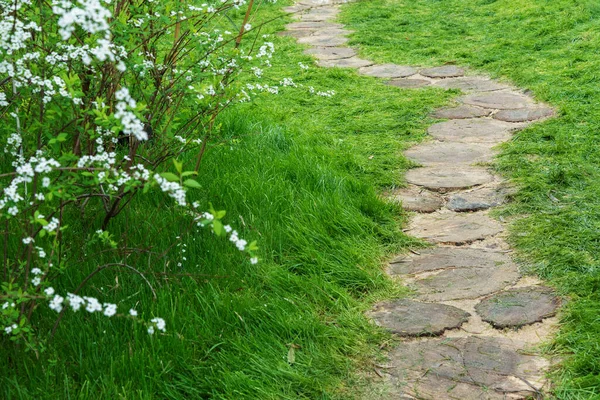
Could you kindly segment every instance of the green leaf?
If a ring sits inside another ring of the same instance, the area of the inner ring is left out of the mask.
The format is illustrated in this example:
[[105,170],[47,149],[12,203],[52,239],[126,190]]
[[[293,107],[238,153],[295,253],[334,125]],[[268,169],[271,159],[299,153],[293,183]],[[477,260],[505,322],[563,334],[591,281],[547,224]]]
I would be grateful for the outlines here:
[[288,363],[292,365],[295,363],[295,349],[293,345],[289,347],[289,348],[287,356]]
[[255,251],[259,249],[257,245],[257,241],[253,241],[248,245],[247,249],[250,251]]
[[222,236],[224,232],[223,224],[218,220],[214,219],[212,223],[214,233],[218,236]]
[[192,175],[198,175],[198,172],[194,171],[186,171],[180,174],[182,175],[180,176],[184,177]]
[[182,173],[183,163],[178,161],[179,160],[173,159],[173,163],[176,169],[181,176]]
[[188,179],[183,182],[183,185],[192,188],[201,188],[201,184],[196,181],[192,179]]
[[179,177],[173,173],[169,172],[164,172],[159,175],[171,182],[179,182]]
[[222,211],[218,211],[214,214],[215,218],[220,220],[221,219],[226,215],[226,210],[220,210]]

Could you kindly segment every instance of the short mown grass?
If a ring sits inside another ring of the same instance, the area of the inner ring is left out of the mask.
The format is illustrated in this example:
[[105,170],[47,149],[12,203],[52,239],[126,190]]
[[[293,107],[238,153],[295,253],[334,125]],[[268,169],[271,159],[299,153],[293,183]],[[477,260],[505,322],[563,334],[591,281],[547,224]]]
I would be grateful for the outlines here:
[[[3,340],[0,352],[0,398],[13,399],[352,399],[362,382],[358,371],[369,366],[386,336],[368,322],[362,313],[377,299],[403,295],[383,274],[383,264],[390,255],[420,244],[401,233],[404,216],[400,208],[380,200],[379,191],[399,185],[408,164],[399,153],[410,144],[424,139],[430,111],[444,104],[452,96],[440,90],[404,91],[346,70],[317,69],[290,38],[274,38],[279,51],[270,74],[280,79],[290,76],[300,88],[286,88],[277,96],[262,96],[251,103],[230,110],[219,118],[224,140],[215,141],[204,158],[198,180],[204,187],[190,194],[190,199],[228,211],[224,221],[238,229],[241,237],[258,241],[261,262],[254,266],[228,243],[203,230],[186,233],[186,219],[174,212],[171,200],[160,195],[141,197],[111,223],[110,229],[130,250],[118,254],[102,252],[88,241],[100,224],[94,217],[95,204],[70,215],[72,254],[64,254],[71,271],[55,288],[61,293],[74,290],[81,280],[102,263],[124,261],[142,271],[158,295],[154,301],[150,286],[138,275],[121,269],[96,274],[81,293],[119,304],[120,311],[135,307],[147,319],[157,315],[167,319],[167,336],[149,336],[144,328],[124,319],[67,313],[46,350],[38,356]],[[50,332],[57,314],[40,308],[35,314],[42,332]],[[321,97],[308,92],[309,85],[320,91],[335,90],[334,97]],[[277,15],[279,5],[262,10],[268,16]],[[278,20],[265,29],[272,31],[282,27],[284,20]],[[312,66],[307,72],[299,68],[299,62]],[[185,167],[194,168],[193,154]]]
[[431,66],[448,63],[468,66],[497,78],[506,78],[522,88],[530,90],[536,98],[557,107],[559,117],[532,126],[516,134],[513,140],[504,146],[496,167],[520,186],[515,201],[503,210],[504,215],[518,217],[512,225],[511,240],[532,271],[547,279],[570,299],[561,316],[562,325],[554,343],[556,351],[567,355],[553,375],[556,398],[584,399],[600,397],[600,211],[600,5],[599,1],[543,0],[413,0],[374,0],[357,2],[346,7],[341,19],[355,32],[351,43],[360,47],[362,55],[379,62]]

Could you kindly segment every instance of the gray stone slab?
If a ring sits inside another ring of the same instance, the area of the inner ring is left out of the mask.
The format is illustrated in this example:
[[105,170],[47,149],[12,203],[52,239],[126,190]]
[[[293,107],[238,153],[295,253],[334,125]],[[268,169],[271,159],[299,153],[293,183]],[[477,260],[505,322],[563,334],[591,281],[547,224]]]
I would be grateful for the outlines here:
[[561,302],[559,298],[549,287],[524,287],[506,290],[491,296],[481,301],[475,308],[477,313],[481,316],[484,321],[488,322],[497,328],[518,328],[522,326],[539,322],[548,317],[554,316]]
[[334,36],[309,36],[298,39],[298,43],[311,45],[315,46],[326,47],[336,47],[344,44],[348,42],[348,39],[344,37]]
[[303,21],[316,22],[333,20],[340,11],[337,9],[330,9],[322,7],[323,8],[315,8],[306,13],[301,15],[300,18]]
[[455,300],[474,299],[494,293],[507,288],[515,283],[519,278],[519,274],[517,268],[513,265],[505,265],[496,267],[469,267],[444,270],[437,274],[414,282],[413,285],[418,294],[417,298],[421,300],[434,302]]
[[492,109],[511,110],[527,108],[531,108],[535,103],[529,98],[523,95],[517,93],[503,92],[493,92],[491,93],[480,93],[467,95],[459,99],[461,101],[466,104]]
[[423,214],[415,216],[411,224],[413,227],[407,232],[416,237],[421,238],[434,243],[442,243],[463,244],[485,239],[487,237],[493,236],[503,231],[503,228],[501,224],[487,215],[480,213],[469,213],[471,214],[446,212],[445,213],[427,214]]
[[310,30],[329,29],[341,29],[345,26],[339,23],[323,22],[294,22],[286,25],[286,29],[291,30],[295,30],[306,29]]
[[488,144],[470,143],[442,142],[434,142],[417,145],[404,152],[404,155],[411,160],[423,165],[448,164],[455,164],[464,163],[469,164],[485,162],[491,162],[496,152],[492,149],[492,145]]
[[286,7],[282,9],[284,12],[289,13],[295,13],[307,10],[311,8],[311,7],[307,5],[297,4],[295,5]]
[[379,64],[368,67],[362,68],[358,72],[364,75],[376,77],[381,78],[405,78],[413,75],[417,73],[417,71],[414,67],[397,65],[395,64]]
[[285,30],[287,31],[283,31],[277,32],[277,35],[280,36],[293,37],[298,39],[301,38],[313,35],[313,31],[307,30]]
[[423,188],[411,186],[406,188],[400,189],[394,192],[391,198],[394,201],[401,202],[402,206],[405,210],[419,212],[428,213],[433,212],[441,208],[444,202],[441,196],[436,193],[423,189]]
[[349,35],[355,31],[345,29],[333,28],[326,28],[324,29],[320,29],[315,31],[315,36],[344,36]]
[[538,107],[534,108],[511,110],[502,110],[496,113],[493,117],[499,120],[509,122],[525,122],[538,120],[544,118],[550,117],[554,115],[554,113],[552,109],[548,107]]
[[431,85],[430,81],[422,79],[406,79],[397,79],[385,82],[388,85],[397,87],[410,89],[415,88],[419,88]]
[[346,58],[333,60],[320,60],[318,63],[319,66],[324,67],[330,67],[349,68],[358,68],[371,65],[373,64],[373,62],[355,57]]
[[458,167],[445,165],[441,166],[435,166],[418,168],[409,170],[405,175],[406,182],[440,192],[447,192],[455,190],[464,189],[488,183],[493,180],[493,176],[484,168],[479,167],[463,166]]
[[482,77],[460,77],[458,78],[451,78],[442,80],[435,83],[434,85],[446,89],[459,89],[466,92],[481,92],[494,91],[508,88],[510,86]]
[[334,60],[353,57],[356,56],[356,52],[352,49],[347,47],[312,47],[304,51],[305,54],[311,55],[321,60]]
[[463,68],[452,65],[444,65],[446,66],[441,66],[429,68],[421,69],[419,72],[421,75],[432,78],[446,78],[459,77],[463,76],[465,72]]
[[514,193],[514,190],[503,186],[498,186],[496,187],[483,187],[467,192],[458,193],[451,196],[447,202],[446,207],[451,210],[457,212],[467,212],[480,211],[501,205],[505,203],[510,195]]
[[418,254],[402,255],[397,257],[391,261],[388,270],[391,275],[397,275],[414,274],[445,269],[453,269],[469,267],[494,268],[498,266],[507,265],[513,265],[512,261],[506,253],[471,248],[443,247],[437,246],[432,248],[420,250]]
[[512,137],[511,132],[518,128],[513,124],[506,122],[489,119],[477,119],[472,119],[452,120],[438,123],[429,127],[428,132],[430,135],[439,140],[468,143],[500,143],[508,140]]
[[423,303],[405,299],[399,299],[397,300],[385,301],[375,305],[369,316],[380,326],[397,335],[414,337],[423,336],[435,336],[440,334],[449,329],[454,329],[459,327],[469,319],[470,315],[468,312],[452,306],[434,303]]
[[491,110],[478,107],[470,106],[466,105],[462,105],[457,107],[440,109],[435,111],[432,115],[433,117],[443,119],[465,119],[483,117],[489,116],[492,112]]
[[407,395],[426,400],[461,399],[467,400],[476,399],[515,399],[535,398],[541,389],[535,386],[543,377],[547,362],[540,357],[531,354],[522,343],[501,338],[484,337],[469,337],[467,338],[449,338],[407,342],[402,343],[391,352],[390,357],[391,368],[384,370],[390,376],[398,391],[398,397]]

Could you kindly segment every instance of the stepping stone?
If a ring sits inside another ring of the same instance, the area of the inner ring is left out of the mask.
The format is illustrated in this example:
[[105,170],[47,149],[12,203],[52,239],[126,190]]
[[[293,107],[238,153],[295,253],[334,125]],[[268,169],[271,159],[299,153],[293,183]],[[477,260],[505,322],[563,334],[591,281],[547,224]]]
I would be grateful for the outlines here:
[[485,117],[490,115],[492,111],[482,108],[465,105],[461,105],[461,106],[436,110],[432,115],[434,118],[447,119],[467,119],[472,118]]
[[404,152],[404,155],[411,160],[424,165],[439,164],[445,163],[452,164],[464,163],[471,164],[481,162],[491,162],[495,154],[490,144],[485,144],[460,143],[452,142],[435,142],[433,143],[428,143],[415,146]]
[[442,207],[443,203],[442,197],[437,194],[418,187],[412,186],[410,187],[401,189],[395,192],[392,197],[392,200],[401,202],[404,210],[426,213],[434,212]]
[[350,68],[358,68],[368,66],[373,64],[373,62],[366,60],[361,59],[357,57],[348,58],[333,60],[320,60],[318,63],[319,66],[324,67],[329,67]]
[[314,8],[309,12],[300,16],[301,21],[316,22],[327,21],[335,18],[338,13],[339,13],[339,9],[332,9],[322,7],[324,8]]
[[381,64],[363,68],[362,67],[359,71],[360,74],[381,78],[404,78],[416,74],[417,70],[413,67],[407,66],[403,66],[392,64]]
[[412,88],[419,88],[431,85],[430,81],[422,79],[395,79],[397,80],[386,81],[385,84],[396,87],[409,89]]
[[413,219],[412,224],[413,228],[409,230],[410,235],[436,243],[442,243],[463,244],[485,239],[487,237],[493,236],[503,231],[502,225],[485,214],[477,213],[468,214],[460,213],[445,212],[445,213],[423,215],[418,215]]
[[453,166],[445,165],[443,166],[438,166],[418,168],[410,170],[406,173],[405,179],[409,183],[427,188],[434,191],[443,192],[469,188],[491,182],[494,177],[485,169],[480,167],[462,166]]
[[295,5],[286,7],[282,9],[284,12],[289,13],[294,13],[310,9],[311,7],[307,5],[297,4]]
[[461,77],[459,78],[451,78],[442,80],[433,84],[436,86],[447,89],[459,89],[466,92],[483,92],[500,90],[509,88],[509,86],[483,77]]
[[335,28],[327,28],[325,29],[321,29],[314,32],[315,36],[343,36],[352,34],[354,31],[350,30]]
[[298,39],[301,38],[313,35],[313,31],[307,30],[285,30],[287,31],[283,31],[277,32],[277,36],[293,37]]
[[286,29],[291,30],[310,29],[308,30],[331,29],[340,29],[344,28],[344,25],[338,23],[324,22],[294,22],[286,25]]
[[483,188],[478,188],[472,191],[459,193],[451,196],[446,206],[449,209],[456,212],[470,212],[483,210],[498,206],[505,203],[508,195],[510,195],[514,191],[504,187],[487,187]]
[[298,43],[324,47],[334,47],[342,45],[348,42],[348,39],[344,37],[334,36],[311,36],[298,39]]
[[523,109],[513,110],[502,110],[497,113],[493,116],[494,118],[502,121],[511,122],[525,122],[532,121],[552,116],[554,115],[553,109],[546,107],[540,107],[538,108]]
[[414,337],[421,336],[435,336],[439,335],[448,329],[454,329],[459,327],[468,320],[471,314],[458,308],[448,305],[432,303],[422,303],[406,299],[399,299],[397,300],[387,301],[376,304],[373,311],[367,314],[375,320],[376,324],[397,335]]
[[413,398],[428,400],[455,399],[487,399],[496,400],[536,398],[542,386],[539,382],[543,380],[544,370],[548,364],[545,360],[526,351],[525,344],[503,338],[485,337],[468,337],[466,338],[448,338],[406,342],[402,343],[391,352],[390,359],[391,368],[385,370],[399,391],[398,397],[407,395]]
[[453,269],[471,267],[493,268],[498,266],[507,265],[513,265],[512,261],[506,253],[471,248],[443,247],[437,247],[421,250],[419,254],[414,254],[409,256],[403,255],[397,257],[391,261],[388,272],[392,275],[400,275],[413,274],[444,269]]
[[512,110],[532,107],[533,103],[532,99],[516,93],[495,92],[493,93],[473,94],[465,96],[461,100],[464,104],[468,104],[491,109]]
[[453,65],[445,65],[447,66],[442,66],[430,68],[423,69],[419,71],[421,75],[432,78],[445,78],[460,77],[464,75],[464,69]]
[[356,56],[356,52],[352,49],[347,47],[315,47],[304,50],[304,53],[315,57],[321,60],[334,60],[353,57]]
[[557,309],[560,305],[561,301],[555,294],[552,289],[545,287],[523,287],[508,290],[494,295],[481,301],[475,308],[484,321],[488,322],[496,328],[505,328],[507,327],[516,328],[542,321],[544,319],[555,315]]
[[464,119],[462,120],[451,120],[435,124],[429,127],[428,133],[438,140],[467,143],[499,143],[510,140],[512,136],[511,132],[517,129],[513,124],[506,122],[489,119]]

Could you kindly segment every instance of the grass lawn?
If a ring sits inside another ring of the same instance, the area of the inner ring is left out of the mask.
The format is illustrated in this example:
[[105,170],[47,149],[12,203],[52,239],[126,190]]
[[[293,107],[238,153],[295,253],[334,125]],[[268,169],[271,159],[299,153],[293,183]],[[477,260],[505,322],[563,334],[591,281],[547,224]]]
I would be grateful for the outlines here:
[[600,397],[600,222],[600,5],[599,1],[545,0],[410,0],[373,0],[354,3],[345,7],[341,20],[355,31],[350,44],[360,46],[362,56],[379,62],[431,66],[452,63],[469,66],[498,78],[507,78],[520,87],[531,90],[536,98],[554,105],[559,110],[559,117],[533,126],[519,133],[505,146],[497,164],[499,170],[520,186],[516,200],[502,211],[504,215],[517,217],[512,225],[511,240],[532,271],[547,279],[571,299],[562,316],[562,326],[553,348],[568,355],[553,376],[556,398],[584,399]]
[[[101,252],[88,240],[100,226],[93,216],[95,204],[88,206],[83,223],[79,212],[69,215],[74,253],[65,255],[66,263],[76,264],[80,270],[54,286],[61,293],[73,290],[84,277],[102,263],[125,261],[142,271],[156,291],[158,299],[140,276],[119,270],[95,276],[81,293],[119,304],[119,309],[136,308],[147,320],[155,315],[167,319],[167,336],[149,336],[142,327],[123,319],[110,319],[82,313],[66,315],[45,352],[37,356],[2,339],[0,354],[0,398],[11,399],[322,399],[352,399],[361,383],[357,370],[368,365],[386,336],[370,324],[362,314],[374,300],[401,294],[382,273],[383,261],[396,251],[419,244],[402,234],[403,213],[398,207],[380,201],[378,190],[398,185],[408,164],[400,153],[406,146],[424,139],[430,111],[443,105],[452,95],[441,90],[403,91],[350,71],[317,69],[291,38],[274,38],[278,51],[269,74],[279,79],[291,77],[299,88],[284,88],[278,96],[266,95],[222,115],[220,121],[225,140],[213,145],[204,159],[198,180],[204,186],[189,198],[228,211],[224,221],[239,230],[242,238],[259,241],[261,262],[254,267],[228,243],[203,230],[185,235],[185,220],[170,210],[172,201],[160,195],[139,199],[111,223],[110,230],[131,251],[119,253]],[[38,310],[36,324],[49,332],[56,316],[49,310]],[[336,96],[324,97],[309,93],[309,85],[317,91],[335,90]],[[281,6],[268,6],[261,11],[267,16],[276,16]],[[286,21],[278,20],[260,33],[277,30]],[[312,66],[308,71],[301,70],[299,62]],[[192,154],[185,167],[194,168]]]

